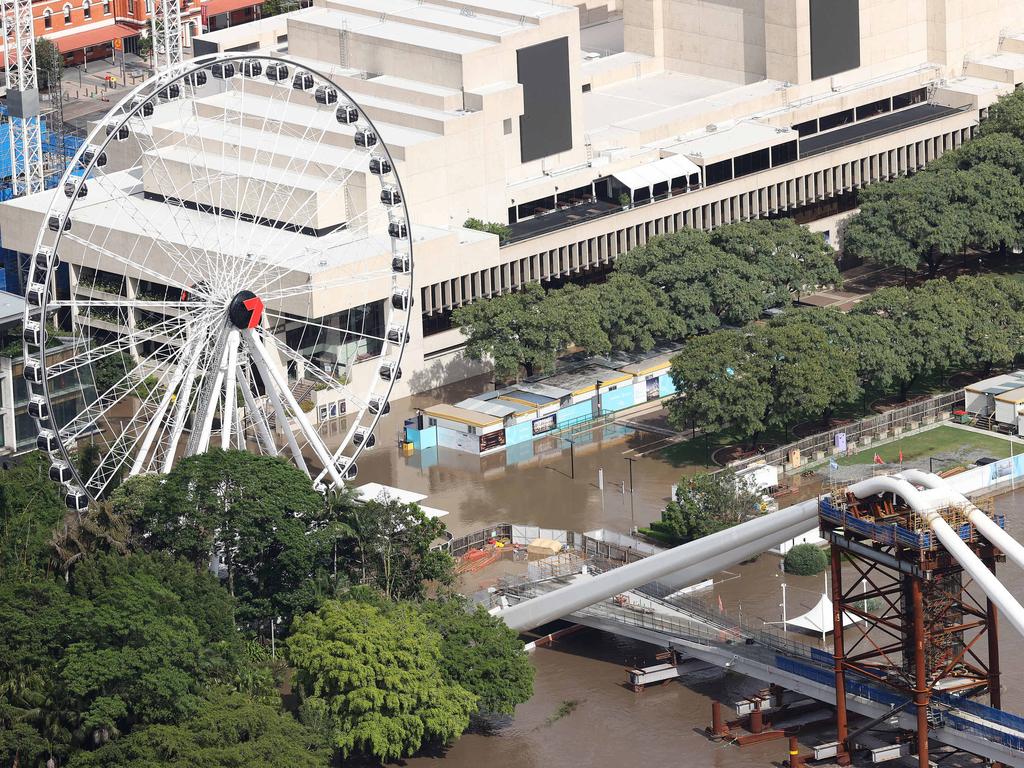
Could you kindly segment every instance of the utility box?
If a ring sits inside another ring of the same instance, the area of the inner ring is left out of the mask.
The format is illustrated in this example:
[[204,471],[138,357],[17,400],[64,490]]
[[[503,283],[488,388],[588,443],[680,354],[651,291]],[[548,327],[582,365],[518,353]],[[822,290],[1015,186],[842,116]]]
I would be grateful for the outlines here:
[[32,89],[23,91],[12,88],[7,91],[7,104],[9,116],[13,118],[30,118],[39,116],[40,112],[38,90]]

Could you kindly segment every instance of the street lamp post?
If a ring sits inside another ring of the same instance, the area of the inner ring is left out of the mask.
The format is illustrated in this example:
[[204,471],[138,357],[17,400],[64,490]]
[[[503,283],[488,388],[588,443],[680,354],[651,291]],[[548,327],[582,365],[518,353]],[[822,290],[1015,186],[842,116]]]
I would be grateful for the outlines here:
[[625,457],[629,468],[629,476],[631,500],[631,519],[635,529],[635,501],[633,477],[633,465],[638,459],[635,457]]

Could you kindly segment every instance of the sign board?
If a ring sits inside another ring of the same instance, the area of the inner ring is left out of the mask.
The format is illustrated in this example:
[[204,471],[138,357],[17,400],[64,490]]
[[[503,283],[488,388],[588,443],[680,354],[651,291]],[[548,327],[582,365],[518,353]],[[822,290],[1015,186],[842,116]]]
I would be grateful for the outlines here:
[[115,51],[121,51],[123,48],[123,42],[122,38],[114,38],[113,43],[113,47]]
[[847,448],[847,434],[844,432],[839,432],[835,434],[834,440],[834,444],[837,449],[841,452],[845,452]]

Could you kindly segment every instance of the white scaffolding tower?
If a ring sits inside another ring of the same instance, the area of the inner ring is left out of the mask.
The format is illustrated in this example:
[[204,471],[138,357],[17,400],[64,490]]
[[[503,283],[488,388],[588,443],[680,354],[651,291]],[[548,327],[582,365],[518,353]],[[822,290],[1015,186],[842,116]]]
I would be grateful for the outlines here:
[[40,118],[31,0],[2,0],[6,87],[9,119],[11,164],[13,195],[18,196],[43,191],[44,181]]
[[181,20],[179,0],[155,0],[151,17],[151,33],[153,37],[154,67],[156,73],[160,74],[173,70],[182,60]]

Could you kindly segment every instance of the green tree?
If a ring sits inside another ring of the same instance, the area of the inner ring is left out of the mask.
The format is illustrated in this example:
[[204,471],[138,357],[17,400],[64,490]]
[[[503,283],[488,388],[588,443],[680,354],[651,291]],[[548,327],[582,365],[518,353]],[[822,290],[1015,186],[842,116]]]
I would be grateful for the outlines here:
[[913,386],[922,378],[936,372],[960,366],[970,357],[966,342],[968,309],[961,294],[947,280],[932,280],[913,290],[896,287],[885,288],[875,292],[855,308],[854,313],[874,315],[886,321],[898,336],[898,348],[905,364],[899,375],[906,377],[896,381],[901,401],[905,400]]
[[40,86],[49,90],[51,83],[58,88],[64,69],[64,57],[55,44],[51,40],[44,38],[35,38],[35,48],[37,79]]
[[325,503],[304,474],[278,457],[259,456],[241,451],[212,451],[183,459],[161,482],[137,525],[147,535],[144,542],[148,551],[167,551],[193,562],[197,568],[205,568],[214,554],[221,560],[228,591],[239,599],[239,617],[246,621],[261,621],[274,616],[286,616],[313,608],[307,583],[320,558],[326,558],[324,539],[311,533],[322,521]]
[[45,454],[35,452],[26,455],[13,464],[9,470],[0,471],[0,579],[9,578],[16,574],[45,572],[50,556],[49,540],[52,528],[60,522],[66,510],[59,496],[59,487],[48,479],[48,460]]
[[148,768],[153,765],[171,768],[228,767],[277,768],[282,765],[291,768],[318,768],[327,764],[328,753],[320,744],[316,734],[276,706],[255,702],[240,694],[214,687],[197,705],[194,714],[180,724],[150,725],[105,745],[93,752],[78,752],[69,764],[69,768]]
[[666,307],[662,304],[653,288],[644,280],[634,275],[614,272],[606,282],[588,289],[594,292],[601,308],[600,321],[610,349],[623,351],[644,352],[653,348],[658,340],[666,338],[672,326],[672,320]]
[[135,367],[129,356],[121,353],[101,358],[92,365],[92,373],[96,391],[98,396],[107,392],[118,383],[122,382],[129,372]]
[[711,231],[711,242],[727,253],[757,265],[770,292],[765,301],[765,306],[781,306],[790,304],[793,295],[825,285],[837,285],[841,283],[841,277],[837,268],[835,251],[827,244],[819,233],[815,233],[789,219],[757,220],[730,224]]
[[723,324],[742,325],[758,317],[763,310],[774,302],[774,294],[760,265],[735,253],[726,252],[712,243],[708,234],[698,230],[683,230],[676,233],[653,238],[645,245],[634,249],[620,257],[615,266],[618,272],[637,276],[647,282],[662,300],[672,322],[670,336],[676,339],[713,330]]
[[1024,95],[1016,90],[1002,96],[989,109],[988,117],[982,121],[979,130],[980,136],[985,137],[998,133],[1009,134],[1019,139],[1024,139]]
[[573,330],[590,322],[589,318],[566,316],[554,310],[562,307],[562,303],[555,304],[548,300],[548,292],[537,283],[528,283],[520,290],[484,301],[478,301],[456,309],[452,316],[453,323],[461,329],[467,338],[466,353],[473,360],[492,359],[496,378],[503,380],[517,378],[522,368],[529,377],[540,371],[552,370],[557,356],[573,342]]
[[695,422],[705,430],[717,432],[731,426],[755,444],[761,433],[770,428],[788,429],[802,419],[826,415],[834,408],[857,397],[859,390],[855,357],[850,349],[814,326],[785,323],[771,326],[752,326],[742,331],[719,331],[710,335],[690,339],[673,359],[670,371],[678,393],[669,401],[669,418],[679,427]]
[[479,605],[472,611],[467,611],[465,601],[460,599],[424,603],[426,621],[441,635],[441,667],[448,681],[462,687],[477,697],[479,712],[513,714],[516,706],[528,700],[533,694],[533,668],[517,634],[496,617],[489,614]]
[[325,602],[316,613],[297,618],[287,644],[288,661],[295,667],[302,698],[301,719],[345,757],[358,752],[386,762],[408,756],[430,743],[445,743],[459,736],[468,727],[470,714],[476,709],[476,697],[458,685],[446,681],[441,666],[441,637],[427,625],[414,604],[383,605],[351,599]]
[[712,474],[701,474],[682,479],[676,487],[674,497],[663,510],[661,520],[652,522],[650,528],[642,530],[645,534],[674,546],[701,538],[745,521],[761,514],[761,495],[750,489],[746,483],[738,482],[735,474],[731,469]]
[[334,505],[333,517],[339,522],[338,558],[352,583],[371,585],[391,600],[420,599],[424,596],[428,582],[437,582],[443,585],[450,585],[454,578],[454,561],[447,552],[431,549],[431,545],[444,535],[446,527],[438,518],[428,518],[418,506],[391,499],[383,502],[375,500],[356,504],[348,502]]
[[76,564],[67,585],[50,581],[0,581],[0,658],[5,659],[0,674],[4,705],[0,709],[0,732],[19,734],[15,742],[0,739],[0,759],[9,764],[19,749],[34,750],[45,741],[46,751],[64,760],[73,748],[96,747],[143,724],[176,722],[194,712],[200,694],[213,682],[232,679],[241,646],[234,626],[232,600],[208,573],[196,572],[189,564],[163,556],[131,556],[93,555]]
[[800,576],[812,576],[823,572],[829,565],[829,555],[820,547],[810,543],[804,543],[793,546],[784,556],[784,571],[788,574],[792,574]]
[[504,241],[508,239],[511,233],[511,229],[508,225],[498,222],[488,222],[475,217],[470,217],[465,220],[463,227],[474,230],[486,232],[497,235],[500,241]]

